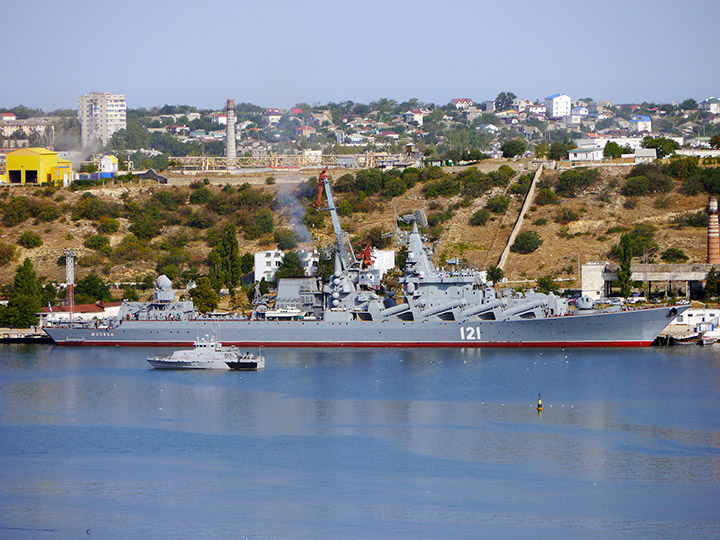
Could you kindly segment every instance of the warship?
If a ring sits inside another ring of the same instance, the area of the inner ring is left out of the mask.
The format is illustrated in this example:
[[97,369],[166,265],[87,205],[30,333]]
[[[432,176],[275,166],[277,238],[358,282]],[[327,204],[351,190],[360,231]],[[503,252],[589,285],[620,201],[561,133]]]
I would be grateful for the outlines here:
[[411,223],[411,231],[402,233],[407,250],[407,258],[401,278],[402,298],[399,303],[392,293],[382,296],[367,281],[368,266],[373,262],[368,251],[358,258],[340,226],[329,181],[323,171],[319,177],[318,207],[324,186],[336,239],[333,274],[327,282],[314,278],[279,280],[275,304],[272,309],[266,299],[257,293],[251,315],[206,316],[199,313],[191,301],[175,301],[175,294],[167,277],[159,276],[152,302],[123,302],[117,317],[88,322],[49,324],[43,328],[57,345],[118,346],[190,346],[197,336],[213,331],[222,345],[281,347],[637,347],[650,346],[659,333],[689,306],[669,306],[634,308],[619,306],[597,309],[591,299],[582,296],[572,306],[568,299],[551,293],[499,291],[485,278],[486,273],[475,269],[437,268],[432,261],[432,252],[419,229],[427,224],[422,211],[402,217]]

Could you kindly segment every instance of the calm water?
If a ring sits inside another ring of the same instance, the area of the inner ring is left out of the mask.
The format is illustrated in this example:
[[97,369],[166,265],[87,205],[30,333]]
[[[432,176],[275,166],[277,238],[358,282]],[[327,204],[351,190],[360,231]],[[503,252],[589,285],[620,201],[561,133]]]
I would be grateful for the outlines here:
[[[408,350],[266,349],[267,366],[264,372],[168,372],[151,370],[144,358],[158,349],[0,346],[0,539],[141,538],[145,539],[448,538],[559,539],[598,538],[720,538],[720,346],[629,350]],[[542,392],[544,411],[540,417],[535,410],[538,392]]]

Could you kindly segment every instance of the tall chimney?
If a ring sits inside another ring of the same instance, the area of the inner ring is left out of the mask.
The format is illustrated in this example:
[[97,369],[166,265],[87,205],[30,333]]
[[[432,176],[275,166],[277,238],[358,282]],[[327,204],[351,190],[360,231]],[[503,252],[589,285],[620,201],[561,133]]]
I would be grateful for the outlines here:
[[708,227],[707,250],[707,259],[708,264],[720,264],[720,230],[718,216],[718,202],[717,197],[711,196],[709,200],[708,209],[709,218]]
[[[226,136],[226,159],[231,160],[236,159],[235,121],[235,108],[234,99],[228,99],[226,113],[227,117]],[[228,167],[232,167],[232,163],[228,163]]]

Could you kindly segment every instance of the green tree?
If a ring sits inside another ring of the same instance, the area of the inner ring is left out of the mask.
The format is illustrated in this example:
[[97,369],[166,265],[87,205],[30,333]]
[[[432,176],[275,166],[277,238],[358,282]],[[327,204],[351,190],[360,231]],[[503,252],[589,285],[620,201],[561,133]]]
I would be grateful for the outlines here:
[[577,196],[578,192],[583,189],[592,186],[600,177],[600,172],[596,169],[588,169],[584,168],[573,169],[563,172],[560,176],[555,190],[557,194],[566,197],[573,197]]
[[619,145],[613,141],[609,141],[606,145],[603,152],[603,157],[613,159],[620,158],[625,151],[624,148]]
[[0,307],[0,325],[15,328],[26,328],[37,324],[38,320],[37,314],[40,310],[42,293],[40,281],[37,277],[32,262],[26,257],[22,264],[18,267],[12,284],[8,289],[8,305]]
[[542,141],[535,146],[534,153],[534,157],[541,159],[548,155],[549,151],[549,145],[547,141]]
[[301,258],[298,253],[291,251],[285,254],[282,261],[275,274],[275,280],[283,278],[296,278],[304,276],[304,270]]
[[711,268],[706,276],[705,285],[705,299],[710,300],[718,295],[718,277],[714,266]]
[[199,277],[196,282],[196,287],[190,290],[189,293],[198,310],[202,313],[206,313],[214,310],[218,306],[220,298],[214,289],[208,277]]
[[622,235],[621,241],[612,247],[610,253],[611,258],[617,261],[621,261],[627,250],[630,249],[630,257],[639,257],[657,252],[658,246],[654,239],[655,228],[651,225],[641,223],[636,225],[633,230]]
[[552,160],[564,160],[568,158],[568,154],[571,149],[575,147],[574,144],[556,141],[552,143],[548,152],[548,158]]
[[524,254],[528,254],[534,252],[544,242],[537,231],[528,231],[518,234],[513,244],[510,249],[513,252]]
[[497,266],[493,265],[487,269],[487,280],[496,283],[500,282],[504,278],[504,273],[503,269]]
[[642,148],[656,149],[657,157],[660,159],[675,152],[681,146],[675,141],[661,136],[653,137],[648,135],[643,140],[641,144]]
[[623,235],[619,244],[619,255],[620,265],[617,271],[617,279],[620,286],[622,296],[626,298],[630,295],[632,290],[631,275],[631,266],[633,254],[633,250],[631,237],[628,235]]
[[251,253],[244,253],[240,260],[241,270],[242,275],[248,274],[253,271],[254,267],[254,255]]
[[559,290],[559,286],[555,279],[553,275],[548,274],[540,277],[536,279],[536,283],[538,291],[546,294],[550,292],[556,292]]
[[513,92],[500,92],[495,100],[495,105],[497,110],[501,111],[508,110],[512,106],[513,102],[517,97]]
[[504,158],[510,158],[522,155],[525,151],[527,147],[526,143],[519,139],[513,139],[506,142],[501,146],[501,150]]
[[710,140],[710,145],[711,147],[716,149],[720,149],[720,135],[714,135]]
[[218,292],[222,289],[223,285],[226,281],[224,265],[224,262],[220,254],[220,250],[215,246],[208,257],[208,263],[209,271],[208,278],[214,291]]
[[100,277],[92,273],[81,279],[75,284],[75,299],[78,304],[93,303],[101,300],[108,301],[112,299],[109,285],[103,281]]
[[237,230],[234,224],[227,224],[223,229],[222,234],[208,257],[209,273],[209,278],[215,291],[219,292],[223,285],[229,289],[237,287],[242,276],[242,268],[237,239]]
[[695,110],[699,107],[696,100],[692,98],[687,98],[689,99],[686,99],[680,103],[680,108],[684,110]]

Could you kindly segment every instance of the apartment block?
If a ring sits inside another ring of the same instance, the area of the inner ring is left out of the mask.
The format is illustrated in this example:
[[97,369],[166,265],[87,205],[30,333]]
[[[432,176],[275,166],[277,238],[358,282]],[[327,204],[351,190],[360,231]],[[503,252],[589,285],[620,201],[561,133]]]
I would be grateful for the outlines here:
[[81,127],[81,141],[84,146],[88,146],[93,139],[98,138],[106,145],[114,132],[126,128],[126,105],[125,96],[120,94],[110,94],[106,92],[96,92],[80,96],[78,100],[78,116]]
[[555,94],[545,98],[546,114],[548,118],[559,118],[570,115],[572,102],[570,96],[563,94]]

